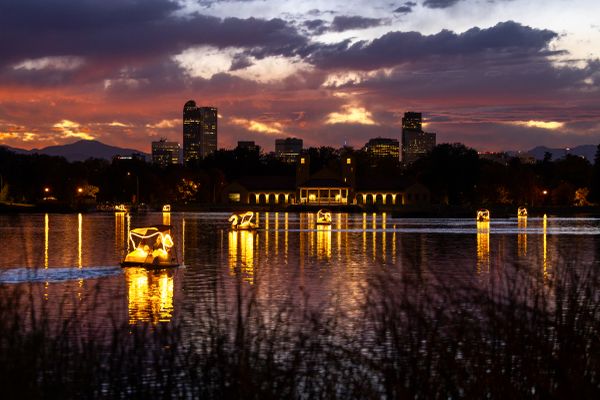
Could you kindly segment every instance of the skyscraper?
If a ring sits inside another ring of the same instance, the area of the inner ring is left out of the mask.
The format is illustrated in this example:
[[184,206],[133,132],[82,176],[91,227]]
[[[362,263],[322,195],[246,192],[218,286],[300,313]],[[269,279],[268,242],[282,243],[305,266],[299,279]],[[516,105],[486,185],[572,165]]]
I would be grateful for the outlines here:
[[161,166],[165,167],[172,164],[179,164],[180,160],[180,148],[179,143],[175,142],[169,142],[164,138],[162,138],[158,141],[152,141],[152,162]]
[[199,160],[201,156],[200,148],[201,144],[201,117],[200,112],[196,105],[195,101],[191,100],[186,102],[183,109],[183,156],[185,164],[189,164]]
[[184,105],[183,114],[183,139],[184,161],[187,164],[197,161],[213,153],[217,150],[217,126],[218,112],[216,107],[197,107],[195,101],[191,100]]
[[379,137],[368,140],[370,141],[365,144],[364,149],[369,155],[370,157],[377,158],[387,158],[394,159],[399,162],[400,156],[400,145],[398,140],[389,138],[383,138]]
[[402,120],[402,162],[407,165],[412,163],[433,149],[436,144],[436,134],[422,131],[422,114],[414,112],[406,112]]

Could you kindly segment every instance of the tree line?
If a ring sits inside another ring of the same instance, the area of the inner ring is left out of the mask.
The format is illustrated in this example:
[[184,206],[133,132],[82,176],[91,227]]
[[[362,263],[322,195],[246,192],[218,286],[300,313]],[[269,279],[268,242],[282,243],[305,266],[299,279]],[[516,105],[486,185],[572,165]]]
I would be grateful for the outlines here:
[[[86,200],[95,203],[127,202],[157,204],[177,202],[196,203],[218,203],[223,186],[244,176],[295,176],[295,165],[283,162],[273,154],[262,154],[260,149],[252,150],[243,149],[221,150],[193,165],[174,165],[163,167],[138,160],[107,160],[91,158],[85,161],[69,162],[61,157],[16,154],[0,147],[0,202],[36,203],[46,201],[54,201],[71,204]],[[343,158],[352,155],[355,159],[358,180],[401,180],[421,183],[431,190],[432,203],[457,206],[522,205],[584,206],[600,202],[600,144],[593,164],[581,157],[569,155],[554,161],[548,153],[543,160],[529,163],[515,157],[501,163],[482,158],[475,150],[459,143],[438,145],[433,150],[411,165],[403,166],[399,160],[391,158],[372,158],[365,152],[347,147],[339,149],[328,147],[310,148],[304,151],[310,158],[311,173],[326,167],[339,172]]]

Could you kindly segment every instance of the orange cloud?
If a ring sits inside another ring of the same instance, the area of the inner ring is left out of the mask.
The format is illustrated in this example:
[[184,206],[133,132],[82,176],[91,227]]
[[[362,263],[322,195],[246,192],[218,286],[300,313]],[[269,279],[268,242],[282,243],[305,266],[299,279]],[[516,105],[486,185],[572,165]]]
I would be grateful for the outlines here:
[[375,121],[372,118],[372,113],[367,110],[363,107],[361,107],[350,105],[343,105],[342,108],[343,112],[333,112],[328,115],[325,124],[353,124],[372,125],[376,125]]

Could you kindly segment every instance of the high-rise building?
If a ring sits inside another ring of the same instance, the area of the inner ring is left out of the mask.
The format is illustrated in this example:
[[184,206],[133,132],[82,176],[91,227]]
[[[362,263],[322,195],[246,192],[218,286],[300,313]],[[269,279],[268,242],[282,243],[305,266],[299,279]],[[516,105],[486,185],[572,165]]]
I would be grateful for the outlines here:
[[197,107],[195,101],[191,100],[185,103],[183,111],[183,152],[184,163],[188,164],[199,160],[213,153],[217,150],[217,123],[218,115],[217,108],[211,107]]
[[214,153],[217,149],[217,135],[218,113],[217,108],[213,107],[200,107],[201,123],[201,157],[204,158]]
[[406,112],[402,120],[402,162],[407,165],[412,163],[433,149],[436,144],[436,134],[422,131],[422,114],[414,112]]
[[422,113],[412,112],[405,112],[402,121],[402,126],[403,130],[411,130],[422,131]]
[[164,138],[162,138],[158,141],[152,141],[152,163],[165,167],[172,164],[180,164],[180,147],[179,143],[175,142],[169,142]]
[[275,152],[278,157],[283,161],[289,163],[295,163],[303,149],[303,140],[298,138],[287,138],[285,139],[276,139],[275,144]]
[[389,158],[397,160],[401,159],[400,158],[400,145],[398,139],[384,138],[379,137],[368,140],[370,141],[364,145],[364,149],[371,157],[376,158]]

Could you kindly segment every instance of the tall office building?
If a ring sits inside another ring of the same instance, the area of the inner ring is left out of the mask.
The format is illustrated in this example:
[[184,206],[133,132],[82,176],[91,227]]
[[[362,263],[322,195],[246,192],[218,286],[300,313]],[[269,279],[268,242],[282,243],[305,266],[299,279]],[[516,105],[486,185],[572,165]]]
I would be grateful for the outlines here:
[[403,130],[411,130],[422,131],[422,113],[412,112],[406,112],[402,120],[402,126]]
[[152,162],[163,167],[173,164],[180,164],[180,147],[179,143],[175,142],[168,142],[165,138],[162,138],[158,141],[152,141]]
[[217,150],[217,123],[218,115],[217,108],[211,107],[197,107],[195,101],[191,100],[185,103],[183,111],[183,143],[184,163],[187,164],[197,161],[213,153]]
[[201,123],[201,157],[204,158],[212,154],[217,151],[217,135],[218,113],[217,108],[213,107],[200,107]]
[[377,158],[390,158],[394,159],[398,161],[400,158],[400,145],[398,140],[389,138],[383,138],[380,137],[371,139],[365,144],[364,149],[369,155],[370,157]]
[[287,138],[285,139],[276,139],[275,144],[275,151],[277,156],[283,161],[289,163],[295,163],[303,149],[303,140],[298,138]]
[[406,112],[402,120],[402,162],[407,165],[412,163],[433,149],[436,144],[436,134],[422,131],[422,114],[414,112]]

